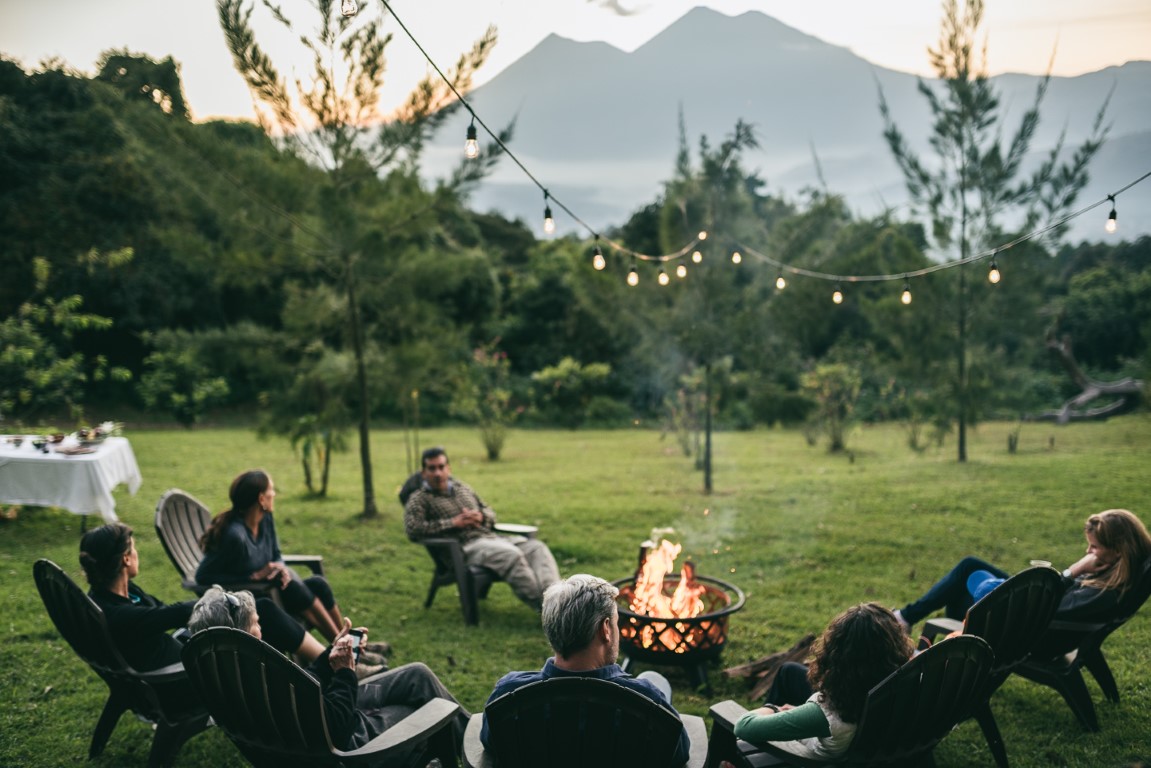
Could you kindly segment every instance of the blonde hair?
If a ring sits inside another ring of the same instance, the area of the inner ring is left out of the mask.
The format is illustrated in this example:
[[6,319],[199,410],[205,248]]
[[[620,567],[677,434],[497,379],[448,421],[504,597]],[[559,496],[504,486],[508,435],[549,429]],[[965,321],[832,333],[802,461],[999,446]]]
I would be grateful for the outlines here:
[[1143,565],[1151,554],[1151,536],[1140,519],[1127,509],[1110,509],[1090,516],[1084,526],[1085,533],[1093,535],[1098,544],[1117,553],[1119,557],[1113,565],[1104,571],[1084,581],[1084,585],[1104,589],[1117,589],[1123,592],[1133,586],[1142,573]]

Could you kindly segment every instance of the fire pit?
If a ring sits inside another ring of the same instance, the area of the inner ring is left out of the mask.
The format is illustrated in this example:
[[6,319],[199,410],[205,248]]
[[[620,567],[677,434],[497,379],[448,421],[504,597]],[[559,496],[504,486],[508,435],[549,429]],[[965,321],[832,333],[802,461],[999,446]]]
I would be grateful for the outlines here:
[[625,658],[622,665],[626,672],[632,661],[684,667],[694,687],[711,691],[707,676],[707,664],[720,655],[726,643],[728,616],[744,607],[745,596],[737,586],[715,578],[695,575],[691,562],[684,564],[679,577],[666,575],[680,547],[663,541],[658,549],[647,542],[641,547],[641,564],[636,577],[613,582],[620,590],[619,605],[620,649]]

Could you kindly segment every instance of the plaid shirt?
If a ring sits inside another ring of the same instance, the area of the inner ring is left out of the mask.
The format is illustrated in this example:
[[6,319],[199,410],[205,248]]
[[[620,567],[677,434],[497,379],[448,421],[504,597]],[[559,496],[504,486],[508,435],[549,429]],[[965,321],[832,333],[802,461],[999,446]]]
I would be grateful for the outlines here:
[[[449,481],[447,492],[440,492],[432,488],[426,483],[410,497],[405,507],[405,529],[409,539],[416,542],[431,537],[449,537],[458,539],[463,545],[482,537],[494,536],[492,529],[496,520],[495,513],[478,496],[471,487],[464,483],[453,479]],[[484,528],[456,528],[451,520],[466,508],[481,510],[484,518]]]

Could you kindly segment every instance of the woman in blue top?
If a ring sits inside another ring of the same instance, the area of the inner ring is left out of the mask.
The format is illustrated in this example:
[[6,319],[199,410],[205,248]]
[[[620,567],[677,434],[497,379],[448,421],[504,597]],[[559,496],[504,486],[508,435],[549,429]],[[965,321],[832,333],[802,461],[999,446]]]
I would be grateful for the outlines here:
[[214,518],[200,542],[204,557],[197,569],[196,580],[201,585],[223,584],[251,581],[268,581],[279,591],[286,610],[300,615],[332,642],[345,623],[328,582],[322,576],[314,575],[304,580],[284,563],[279,546],[273,517],[275,490],[271,477],[262,470],[250,470],[241,474],[232,482],[229,493],[231,507]]

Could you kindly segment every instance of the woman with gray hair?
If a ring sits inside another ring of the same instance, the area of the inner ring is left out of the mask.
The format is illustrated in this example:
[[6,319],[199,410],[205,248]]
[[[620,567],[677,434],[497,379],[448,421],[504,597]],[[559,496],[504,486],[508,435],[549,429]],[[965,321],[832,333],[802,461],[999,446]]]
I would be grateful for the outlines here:
[[[510,672],[498,681],[488,700],[489,704],[501,696],[531,683],[558,677],[588,677],[610,681],[638,692],[678,715],[671,703],[671,687],[666,678],[654,671],[646,671],[636,678],[628,674],[616,663],[619,653],[618,588],[603,579],[587,574],[575,574],[550,586],[544,593],[541,618],[545,634],[556,655],[547,660],[541,670]],[[690,752],[690,742],[686,731],[681,731],[673,763],[680,764],[686,763]],[[486,749],[489,745],[488,721],[485,716],[481,731],[481,741]]]
[[[322,686],[325,718],[332,743],[345,751],[362,746],[434,698],[457,701],[431,670],[422,663],[411,663],[380,674],[381,667],[357,666],[350,635],[351,623],[347,618],[332,645],[305,668]],[[261,639],[261,629],[251,593],[244,591],[231,593],[215,584],[205,592],[194,608],[189,628],[194,633],[215,626],[238,628]],[[461,705],[450,725],[455,743],[460,744],[470,715]],[[407,767],[415,755],[406,754],[393,757],[380,766]],[[371,678],[359,684],[356,677]],[[366,640],[367,630],[361,626],[360,630]]]

